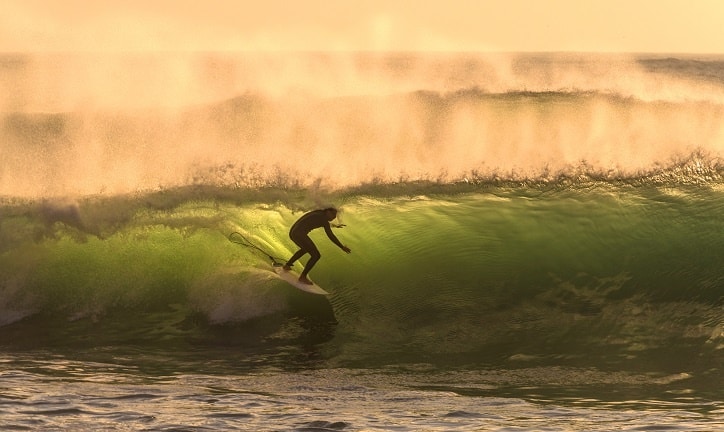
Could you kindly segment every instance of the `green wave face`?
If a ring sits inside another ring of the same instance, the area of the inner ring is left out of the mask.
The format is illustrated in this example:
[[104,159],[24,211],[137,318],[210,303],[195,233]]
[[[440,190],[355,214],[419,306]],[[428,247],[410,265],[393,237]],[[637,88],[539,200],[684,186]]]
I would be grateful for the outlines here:
[[[71,204],[5,204],[0,222],[0,322],[5,330],[1,345],[129,344],[199,346],[229,343],[242,347],[289,345],[290,340],[312,345],[328,363],[351,366],[411,363],[460,364],[503,361],[574,362],[592,355],[619,361],[634,358],[659,358],[677,346],[676,356],[695,356],[701,368],[721,360],[724,234],[724,194],[719,186],[699,187],[594,183],[560,187],[482,186],[464,191],[409,184],[405,193],[384,193],[374,189],[339,192],[324,198],[341,206],[340,222],[347,225],[335,233],[353,252],[345,255],[318,230],[311,233],[323,256],[310,276],[332,295],[326,297],[300,293],[273,274],[268,255],[285,260],[295,251],[286,231],[303,212],[314,207],[293,191],[271,190],[247,196],[228,190],[200,198],[183,190],[136,197],[94,198]],[[239,232],[264,252],[228,241],[231,232]]]

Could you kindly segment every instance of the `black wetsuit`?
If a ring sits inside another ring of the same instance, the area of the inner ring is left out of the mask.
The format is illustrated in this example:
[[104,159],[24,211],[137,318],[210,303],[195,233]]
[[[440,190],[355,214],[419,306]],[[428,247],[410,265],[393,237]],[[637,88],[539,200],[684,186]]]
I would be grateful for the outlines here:
[[315,210],[305,214],[292,225],[289,235],[292,241],[301,248],[291,257],[287,263],[288,266],[292,266],[295,261],[302,257],[306,253],[310,253],[310,258],[300,276],[306,276],[312,268],[321,257],[321,255],[316,246],[308,235],[311,230],[322,227],[331,241],[341,248],[344,247],[333,233],[325,210]]

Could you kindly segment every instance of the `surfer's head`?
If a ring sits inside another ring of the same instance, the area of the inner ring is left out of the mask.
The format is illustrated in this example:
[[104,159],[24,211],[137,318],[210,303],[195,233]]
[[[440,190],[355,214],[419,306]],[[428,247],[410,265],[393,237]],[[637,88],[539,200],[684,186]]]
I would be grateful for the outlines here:
[[334,220],[337,216],[338,211],[337,209],[333,207],[328,207],[330,208],[325,208],[324,211],[326,215],[328,220],[330,221]]

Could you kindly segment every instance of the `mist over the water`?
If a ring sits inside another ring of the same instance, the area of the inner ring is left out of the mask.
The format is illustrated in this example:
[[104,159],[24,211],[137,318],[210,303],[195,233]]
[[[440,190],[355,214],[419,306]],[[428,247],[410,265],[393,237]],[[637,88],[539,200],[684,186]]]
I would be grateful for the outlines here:
[[647,175],[688,163],[705,173],[718,170],[724,150],[724,79],[718,71],[721,58],[657,57],[614,55],[534,54],[216,53],[160,53],[156,54],[9,54],[0,57],[0,156],[0,196],[33,198],[101,194],[111,195],[200,184],[228,187],[292,186],[337,189],[375,182],[389,183],[403,181],[551,180],[561,176],[592,175],[613,178]]

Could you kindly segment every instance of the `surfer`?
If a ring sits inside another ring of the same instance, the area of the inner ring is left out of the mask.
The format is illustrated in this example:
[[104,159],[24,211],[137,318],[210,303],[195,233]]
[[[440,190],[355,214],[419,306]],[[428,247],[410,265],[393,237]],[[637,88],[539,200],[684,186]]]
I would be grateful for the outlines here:
[[325,231],[330,240],[347,253],[351,253],[351,250],[340,242],[331,229],[330,222],[336,218],[338,213],[337,209],[330,207],[309,212],[300,217],[291,227],[289,235],[292,241],[300,248],[287,262],[283,267],[286,271],[290,271],[295,262],[305,254],[309,253],[310,257],[299,278],[300,282],[310,285],[314,284],[306,276],[321,257],[321,255],[313,241],[308,236],[309,232],[314,229],[322,227]]

